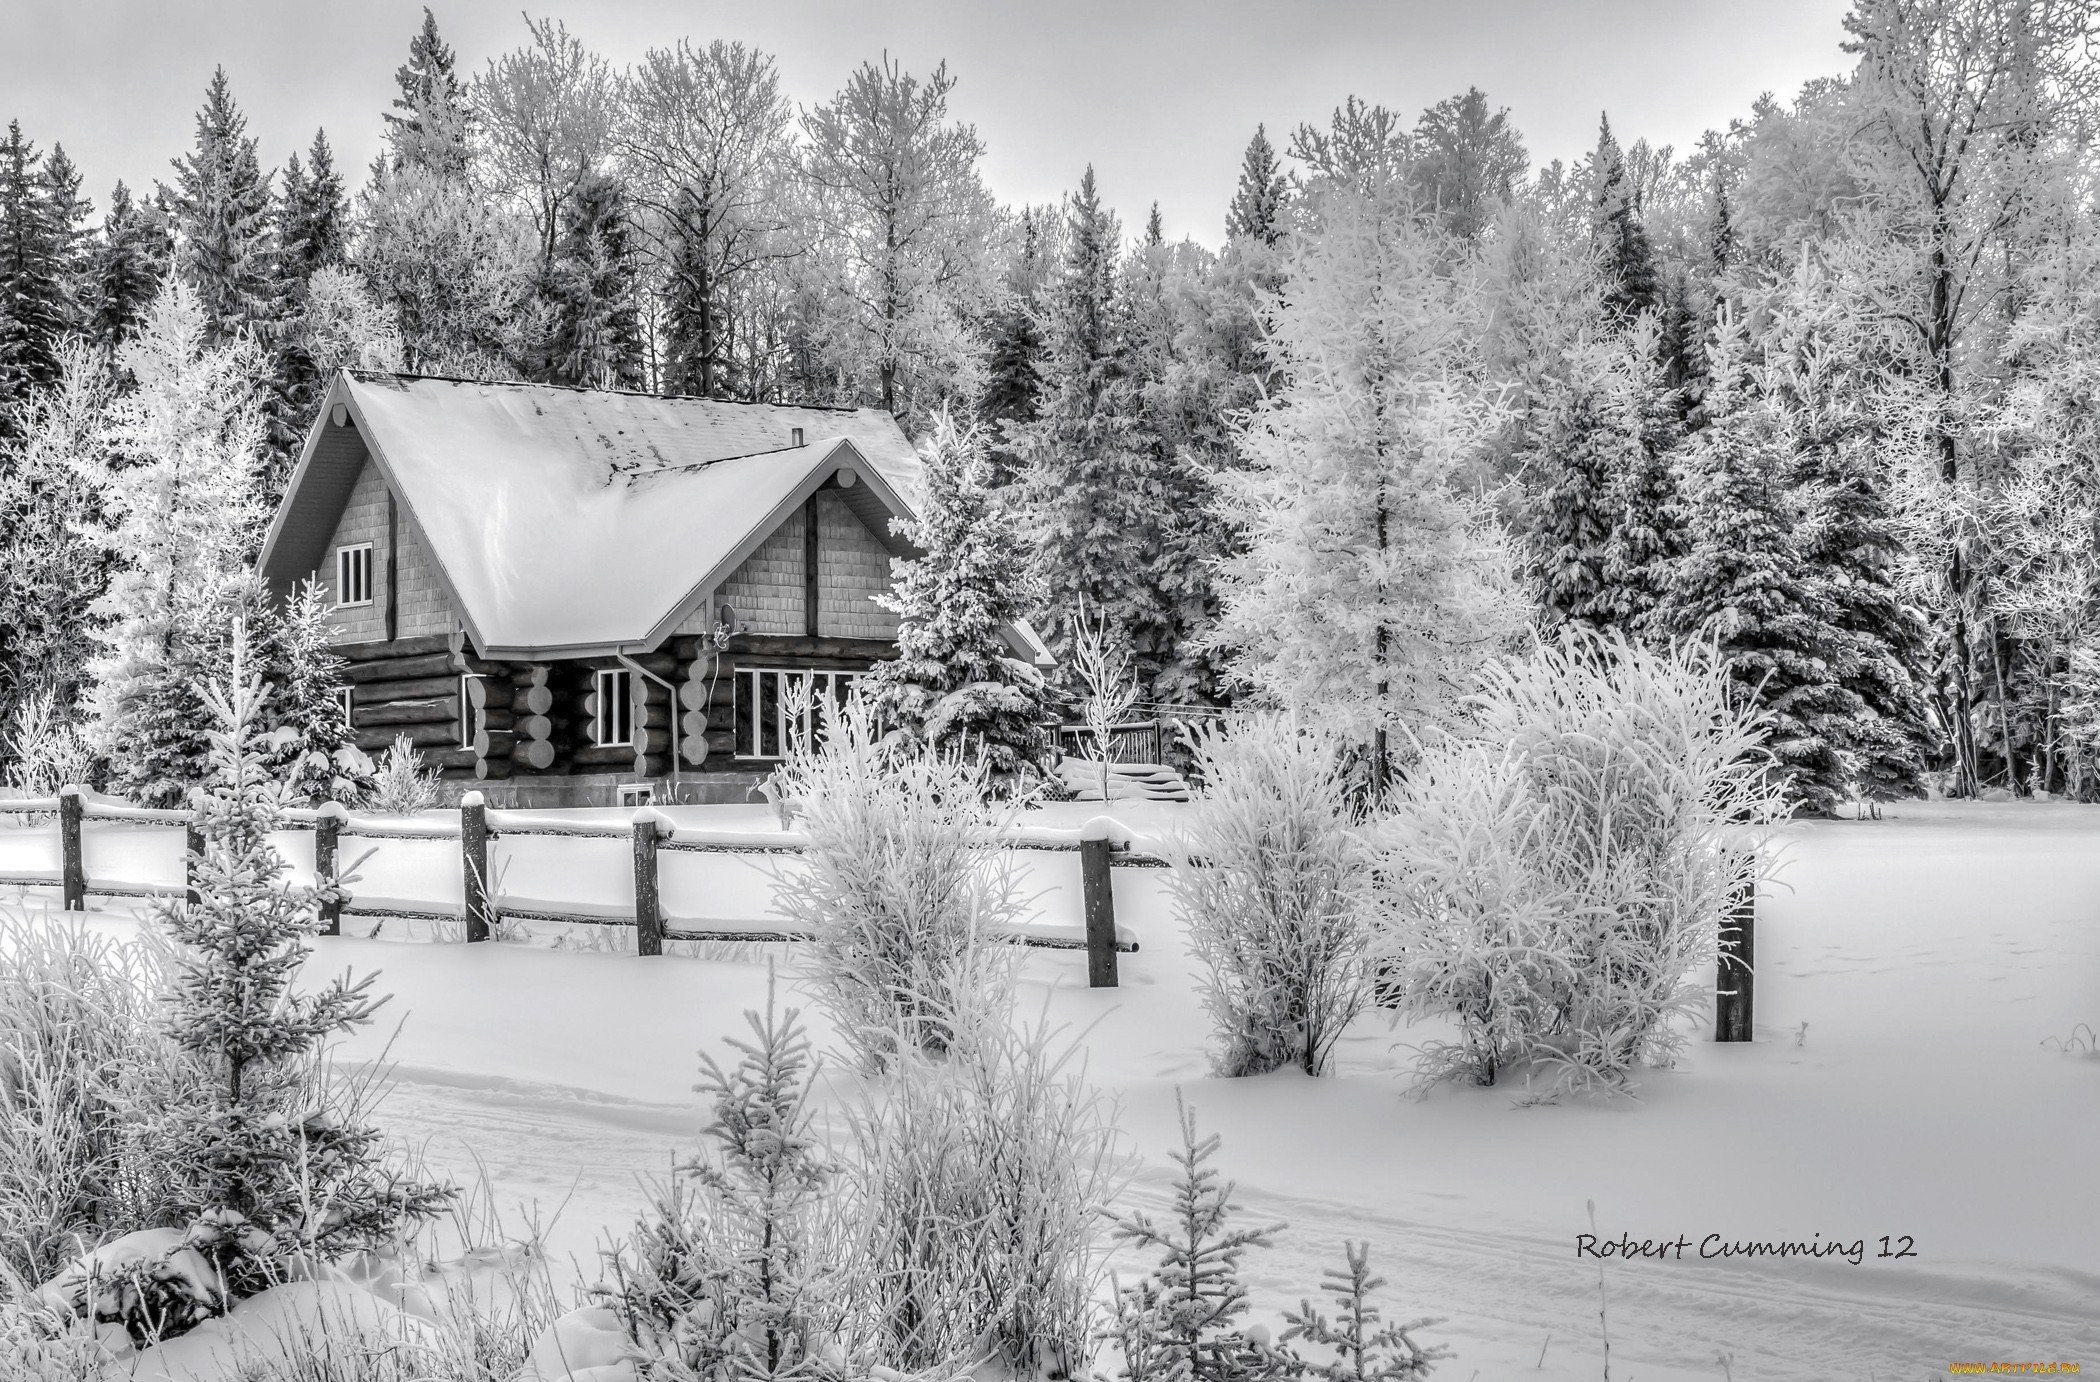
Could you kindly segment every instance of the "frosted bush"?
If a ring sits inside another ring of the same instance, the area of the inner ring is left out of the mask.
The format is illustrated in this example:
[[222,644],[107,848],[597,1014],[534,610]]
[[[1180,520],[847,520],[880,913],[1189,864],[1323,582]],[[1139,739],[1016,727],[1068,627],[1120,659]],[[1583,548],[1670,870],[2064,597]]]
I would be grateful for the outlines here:
[[981,847],[1012,824],[1014,806],[989,804],[985,762],[956,750],[917,749],[886,741],[858,702],[831,717],[819,742],[798,745],[775,775],[778,798],[795,802],[806,847],[776,874],[775,905],[789,923],[810,933],[802,976],[857,1060],[877,1069],[901,1046],[936,1052],[947,1049],[976,1009],[1004,1010],[1011,990],[1011,956],[1004,930],[1019,920],[1023,903],[1008,855]]
[[1462,729],[1425,746],[1382,829],[1377,960],[1409,1014],[1455,1018],[1459,1039],[1423,1047],[1424,1073],[1431,1078],[1462,1075],[1490,1085],[1511,1071],[1547,1073],[1559,1085],[1621,1085],[1641,1066],[1666,1061],[1683,1039],[1677,1020],[1699,1007],[1732,891],[1771,868],[1765,828],[1785,810],[1781,779],[1769,770],[1763,718],[1732,692],[1724,664],[1707,646],[1642,649],[1619,637],[1573,634],[1490,671]]
[[379,768],[367,798],[372,809],[386,814],[410,815],[437,806],[439,798],[439,775],[436,770],[423,768],[408,735],[400,732],[395,738]]
[[1228,1076],[1256,1074],[1293,1064],[1313,1076],[1322,1073],[1336,1040],[1366,1003],[1370,852],[1351,805],[1335,740],[1278,717],[1252,716],[1192,739],[1196,770],[1206,785],[1175,845],[1180,858],[1170,878],[1171,896],[1205,970],[1200,989],[1215,1030],[1217,1068]]
[[94,766],[94,756],[79,727],[58,711],[52,690],[42,689],[18,701],[9,717],[5,738],[9,760],[7,782],[32,797],[54,796],[62,786],[87,784]]

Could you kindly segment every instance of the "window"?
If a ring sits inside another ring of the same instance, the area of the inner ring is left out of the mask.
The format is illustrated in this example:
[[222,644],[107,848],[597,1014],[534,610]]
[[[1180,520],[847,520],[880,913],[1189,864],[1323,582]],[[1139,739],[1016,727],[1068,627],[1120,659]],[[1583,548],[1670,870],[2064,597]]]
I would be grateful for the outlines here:
[[741,758],[772,759],[784,758],[795,745],[815,732],[834,709],[845,705],[863,672],[784,668],[743,668],[738,671],[736,707],[736,752]]
[[603,747],[632,745],[633,741],[630,696],[630,672],[623,669],[598,670],[594,676],[594,699],[592,734],[594,744]]
[[373,602],[372,581],[372,543],[338,547],[336,554],[336,603],[337,607],[369,605]]
[[478,679],[478,674],[465,674],[460,677],[459,690],[459,747],[463,750],[473,749],[476,735],[476,719],[475,706],[471,696],[471,683]]
[[353,724],[354,699],[353,688],[349,686],[342,686],[337,689],[335,694],[344,724],[348,726]]
[[617,804],[622,807],[637,807],[655,804],[655,787],[652,783],[619,785],[616,790]]

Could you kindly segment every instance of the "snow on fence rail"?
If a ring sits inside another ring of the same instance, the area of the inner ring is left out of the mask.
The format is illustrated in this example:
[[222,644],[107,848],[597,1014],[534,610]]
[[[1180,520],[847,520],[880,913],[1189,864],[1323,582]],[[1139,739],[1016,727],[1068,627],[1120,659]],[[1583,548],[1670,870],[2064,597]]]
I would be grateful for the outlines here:
[[[465,795],[456,821],[356,816],[336,804],[284,812],[282,826],[314,832],[316,878],[340,883],[339,858],[343,840],[459,841],[464,899],[459,905],[340,892],[320,913],[322,934],[339,934],[343,917],[463,921],[467,942],[485,941],[498,918],[632,927],[640,955],[660,955],[664,940],[795,941],[809,939],[807,931],[780,923],[675,916],[666,912],[661,901],[659,856],[664,852],[761,855],[799,855],[805,844],[795,837],[763,832],[681,828],[652,807],[642,807],[627,823],[583,821],[523,811],[489,809],[479,793]],[[55,798],[0,801],[0,815],[55,814],[59,823],[60,870],[0,872],[0,885],[59,887],[64,910],[84,910],[87,896],[196,896],[192,861],[202,853],[196,815],[189,810],[149,808],[95,799],[81,788],[67,787]],[[1101,816],[1075,831],[1025,825],[984,840],[987,849],[1033,852],[1075,852],[1079,855],[1084,919],[1080,925],[1033,923],[1008,929],[1006,940],[1029,947],[1086,951],[1090,986],[1118,986],[1118,955],[1139,949],[1135,935],[1115,922],[1111,867],[1164,867],[1167,859],[1133,849],[1115,821]],[[633,856],[633,903],[628,906],[543,901],[489,891],[491,840],[532,836],[631,840]],[[90,879],[83,863],[82,824],[89,819],[185,827],[185,882],[178,885]]]

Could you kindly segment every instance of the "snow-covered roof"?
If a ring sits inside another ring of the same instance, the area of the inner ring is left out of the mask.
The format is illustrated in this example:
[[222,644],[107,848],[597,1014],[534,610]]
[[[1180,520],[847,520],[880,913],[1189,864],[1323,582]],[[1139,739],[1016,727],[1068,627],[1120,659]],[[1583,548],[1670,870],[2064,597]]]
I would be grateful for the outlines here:
[[[651,648],[817,487],[845,468],[867,482],[863,504],[876,499],[887,514],[909,514],[906,496],[918,493],[919,460],[893,417],[882,411],[753,405],[540,385],[486,383],[346,370],[335,380],[263,548],[262,572],[285,586],[317,567],[355,469],[367,451],[420,528],[475,647],[488,657]],[[329,428],[355,423],[363,448],[322,445]],[[869,525],[899,553],[909,550],[879,521]]]

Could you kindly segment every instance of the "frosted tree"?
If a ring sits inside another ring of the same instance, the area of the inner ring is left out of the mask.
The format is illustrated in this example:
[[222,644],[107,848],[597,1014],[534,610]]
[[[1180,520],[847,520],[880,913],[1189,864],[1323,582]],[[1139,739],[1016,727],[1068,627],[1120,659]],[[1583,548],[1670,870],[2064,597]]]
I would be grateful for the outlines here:
[[751,310],[752,282],[797,251],[783,184],[793,176],[792,107],[780,90],[778,71],[771,56],[740,43],[716,40],[700,48],[683,40],[674,47],[652,49],[620,81],[620,112],[614,133],[619,160],[644,214],[641,225],[652,242],[662,284],[664,334],[661,388],[704,397],[742,396],[733,345],[738,312]]
[[370,809],[393,815],[410,815],[438,806],[440,769],[422,767],[420,757],[406,731],[398,734],[376,769],[364,804]]
[[1501,206],[1513,196],[1528,167],[1528,155],[1505,109],[1491,111],[1486,96],[1475,87],[1425,109],[1413,130],[1410,178],[1418,205],[1433,215],[1442,228],[1468,243],[1482,238],[1494,224]]
[[[10,121],[5,141],[0,143],[0,398],[22,400],[31,390],[52,385],[59,376],[58,352],[68,317],[65,275],[68,226],[45,172],[44,158],[23,135],[18,121]],[[0,440],[5,438],[14,419],[0,414]]]
[[1625,158],[1606,118],[1600,120],[1599,142],[1590,159],[1593,182],[1592,241],[1605,287],[1603,306],[1608,324],[1619,327],[1630,326],[1642,313],[1660,314],[1664,307],[1663,286],[1637,200],[1637,188],[1626,167]]
[[544,289],[550,313],[545,366],[536,372],[553,382],[596,388],[639,388],[645,381],[643,328],[637,304],[637,246],[624,190],[610,177],[592,174],[574,191],[563,214],[566,222]]
[[246,624],[257,635],[257,669],[273,686],[266,716],[257,726],[264,730],[264,765],[284,781],[290,798],[301,802],[356,801],[372,787],[375,768],[358,746],[338,700],[346,664],[329,646],[333,634],[328,601],[317,583],[305,582],[281,605],[259,581],[251,577],[242,592]]
[[198,900],[160,903],[156,919],[178,945],[167,1019],[178,1043],[205,1062],[215,1078],[207,1100],[167,1111],[168,1153],[197,1168],[187,1240],[216,1265],[228,1296],[236,1300],[284,1280],[287,1273],[399,1241],[399,1234],[440,1210],[453,1191],[407,1179],[380,1160],[377,1130],[361,1125],[315,1059],[324,1040],[368,1023],[377,1005],[369,977],[353,981],[347,976],[298,992],[294,982],[308,954],[322,892],[285,883],[286,865],[268,840],[284,819],[284,789],[265,766],[260,726],[267,692],[248,660],[246,631],[235,629],[223,678],[200,692],[216,723],[209,733],[210,785],[197,796],[203,847],[193,866]]
[[137,201],[120,180],[112,194],[99,241],[91,252],[89,335],[111,355],[136,328],[168,270],[174,251],[165,218],[153,203]]
[[491,60],[471,90],[485,161],[484,172],[491,187],[523,204],[539,236],[538,270],[543,277],[552,267],[571,203],[591,176],[601,171],[610,154],[617,92],[614,74],[603,58],[587,50],[560,21],[528,18],[529,44]]
[[95,746],[109,760],[112,788],[146,802],[172,804],[201,776],[203,751],[193,691],[198,658],[210,655],[198,641],[217,621],[229,592],[241,579],[265,515],[255,480],[263,425],[251,391],[256,357],[245,341],[211,345],[207,313],[198,295],[180,280],[165,285],[136,336],[118,357],[136,387],[111,407],[100,484],[107,517],[101,540],[114,567],[108,591],[96,605],[100,651],[90,664]]
[[1053,714],[1041,674],[1007,643],[1004,631],[1022,619],[1032,604],[1032,575],[1012,518],[990,492],[981,430],[961,428],[945,410],[935,417],[919,515],[900,527],[923,556],[898,561],[891,590],[877,600],[900,616],[897,657],[877,665],[860,692],[879,718],[922,747],[981,756],[1002,790],[1026,790],[1044,771],[1050,748],[1045,726]]
[[223,69],[216,69],[196,121],[195,141],[191,151],[175,163],[177,178],[172,197],[176,243],[176,270],[196,293],[205,314],[208,340],[222,346],[243,332],[260,340],[268,338],[279,314],[279,285],[269,177],[260,169],[256,139],[247,133],[247,119],[234,100]]
[[1389,733],[1429,715],[1508,636],[1518,619],[1508,548],[1476,489],[1478,451],[1504,420],[1500,400],[1475,379],[1467,342],[1476,330],[1475,302],[1462,285],[1442,272],[1448,242],[1418,225],[1396,188],[1372,196],[1335,186],[1318,193],[1321,233],[1296,239],[1285,259],[1289,277],[1269,308],[1268,358],[1285,383],[1247,416],[1237,435],[1246,468],[1220,477],[1231,513],[1247,537],[1247,550],[1221,564],[1221,620],[1214,639],[1227,650],[1229,672],[1263,699],[1343,732],[1384,763]]
[[1251,238],[1272,246],[1284,233],[1288,186],[1280,161],[1266,135],[1265,127],[1259,125],[1244,154],[1238,183],[1226,217],[1226,233],[1229,240]]
[[993,484],[1003,486],[1015,478],[1018,463],[1007,440],[1013,430],[1035,420],[1040,405],[1045,344],[1042,326],[1045,293],[1055,278],[1062,256],[1065,220],[1059,207],[1045,205],[1019,208],[1010,227],[998,301],[987,324],[986,380],[976,412],[989,434],[987,444]]
[[1169,1155],[1177,1170],[1170,1209],[1163,1221],[1140,1212],[1118,1219],[1113,1232],[1118,1240],[1158,1253],[1156,1263],[1139,1283],[1118,1289],[1110,1339],[1121,1354],[1126,1382],[1236,1382],[1269,1374],[1276,1359],[1240,1322],[1249,1307],[1249,1293],[1239,1274],[1242,1260],[1250,1249],[1269,1246],[1282,1225],[1251,1229],[1232,1226],[1237,1211],[1231,1182],[1222,1182],[1212,1162],[1221,1142],[1216,1134],[1198,1139],[1194,1115],[1176,1092],[1182,1147]]
[[1302,1375],[1324,1382],[1385,1382],[1427,1375],[1433,1361],[1448,1354],[1416,1344],[1413,1333],[1438,1321],[1425,1317],[1405,1323],[1387,1323],[1372,1296],[1388,1283],[1371,1274],[1369,1242],[1345,1244],[1344,1268],[1324,1270],[1320,1286],[1335,1313],[1329,1316],[1308,1299],[1295,1311],[1285,1311],[1286,1328],[1278,1341],[1286,1346],[1301,1343],[1330,1351],[1331,1361],[1305,1365]]
[[970,396],[981,371],[981,346],[964,327],[988,294],[985,248],[994,212],[978,168],[984,148],[973,126],[950,121],[947,101],[956,81],[943,63],[922,81],[887,57],[858,68],[838,95],[804,114],[804,176],[809,189],[814,241],[807,267],[816,297],[815,333],[846,397],[865,398],[891,412],[925,412],[945,398]]
[[1668,384],[1667,344],[1661,323],[1654,316],[1642,316],[1616,341],[1607,397],[1612,416],[1608,424],[1621,459],[1609,485],[1610,531],[1603,548],[1604,614],[1609,621],[1638,634],[1649,630],[1668,584],[1671,564],[1685,552],[1690,536],[1683,530],[1674,455],[1682,437],[1679,393]]

